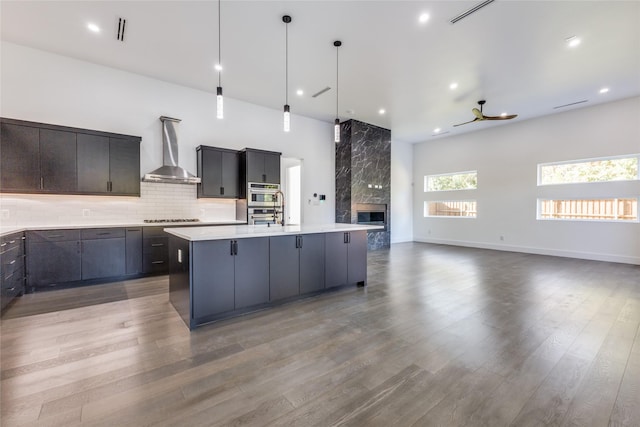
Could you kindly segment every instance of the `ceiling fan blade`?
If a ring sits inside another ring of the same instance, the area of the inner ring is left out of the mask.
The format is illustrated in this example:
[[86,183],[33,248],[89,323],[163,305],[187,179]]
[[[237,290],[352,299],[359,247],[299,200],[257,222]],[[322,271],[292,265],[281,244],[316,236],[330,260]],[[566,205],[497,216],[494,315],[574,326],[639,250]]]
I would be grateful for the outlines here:
[[476,119],[466,122],[458,124],[452,125],[455,127],[471,123],[478,121],[480,121],[483,119],[476,118]]
[[477,117],[478,120],[483,120],[485,116],[483,114],[479,109],[475,108],[472,109],[473,114]]
[[509,120],[514,118],[517,117],[517,114],[513,114],[515,115],[499,116],[484,116],[484,119],[489,120]]

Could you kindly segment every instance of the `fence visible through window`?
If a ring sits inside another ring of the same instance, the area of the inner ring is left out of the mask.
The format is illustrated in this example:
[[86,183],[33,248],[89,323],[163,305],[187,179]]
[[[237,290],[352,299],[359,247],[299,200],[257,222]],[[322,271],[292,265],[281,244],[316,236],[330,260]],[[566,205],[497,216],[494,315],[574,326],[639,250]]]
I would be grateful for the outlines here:
[[539,219],[562,219],[585,220],[635,221],[638,221],[638,202],[637,198],[614,198],[610,199],[558,200],[539,200]]
[[477,216],[476,205],[476,201],[470,201],[433,201],[425,202],[425,209],[424,216],[455,217],[463,217],[474,218]]

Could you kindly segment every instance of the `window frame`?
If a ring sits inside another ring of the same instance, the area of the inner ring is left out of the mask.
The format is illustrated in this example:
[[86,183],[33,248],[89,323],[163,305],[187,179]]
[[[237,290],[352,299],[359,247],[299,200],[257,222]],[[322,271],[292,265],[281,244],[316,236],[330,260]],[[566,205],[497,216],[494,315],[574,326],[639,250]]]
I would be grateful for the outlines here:
[[[640,181],[640,153],[632,154],[599,157],[552,162],[540,163],[537,164],[537,187],[543,187],[559,185],[591,184],[600,183],[625,182]],[[636,178],[632,179],[626,179],[605,181],[577,182],[549,183],[548,184],[542,183],[542,168],[545,166],[549,166],[569,164],[576,164],[593,162],[598,161],[602,161],[622,159],[626,159],[628,158],[635,158],[638,164],[638,168]]]
[[[464,199],[462,200],[428,200],[424,201],[423,208],[423,218],[447,218],[470,219],[477,219],[478,215],[478,203],[476,199]],[[431,203],[475,203],[475,216],[449,215],[428,215],[428,204]]]
[[[463,191],[478,190],[478,170],[467,170],[469,171],[464,171],[448,173],[434,174],[425,175],[424,178],[423,187],[424,193],[433,193],[447,191]],[[476,178],[476,187],[474,188],[455,189],[437,190],[428,190],[428,179],[431,177],[436,177],[451,176],[460,175],[471,174],[474,173]]]

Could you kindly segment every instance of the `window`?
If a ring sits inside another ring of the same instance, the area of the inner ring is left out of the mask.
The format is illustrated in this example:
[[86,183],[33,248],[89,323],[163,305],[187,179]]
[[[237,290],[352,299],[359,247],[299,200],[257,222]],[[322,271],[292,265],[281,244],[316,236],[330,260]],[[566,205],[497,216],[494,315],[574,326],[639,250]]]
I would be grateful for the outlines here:
[[424,189],[425,192],[438,191],[450,191],[476,189],[477,187],[477,171],[470,171],[466,172],[460,172],[435,175],[429,175],[425,176]]
[[576,200],[572,199],[562,200],[552,200],[538,199],[538,219],[557,219],[580,220],[632,221],[638,221],[638,198],[611,198],[609,199],[592,199]]
[[638,164],[639,164],[640,155],[629,155],[627,156],[608,157],[596,159],[591,159],[567,162],[547,163],[538,165],[538,185],[566,184],[630,180],[636,180],[640,179]]
[[427,201],[424,205],[424,217],[453,217],[476,218],[477,214],[476,209],[476,200],[460,200],[458,201]]

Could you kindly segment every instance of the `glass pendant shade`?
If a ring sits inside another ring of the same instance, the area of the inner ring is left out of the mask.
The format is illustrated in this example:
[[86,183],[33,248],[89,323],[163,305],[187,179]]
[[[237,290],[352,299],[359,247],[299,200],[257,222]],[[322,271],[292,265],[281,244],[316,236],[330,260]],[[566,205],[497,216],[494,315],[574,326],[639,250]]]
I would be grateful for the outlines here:
[[289,132],[290,130],[290,106],[288,105],[284,105],[284,120],[283,122],[284,126],[284,130],[285,132]]
[[217,87],[217,118],[219,119],[223,119],[224,115],[223,106],[223,100],[222,87]]

